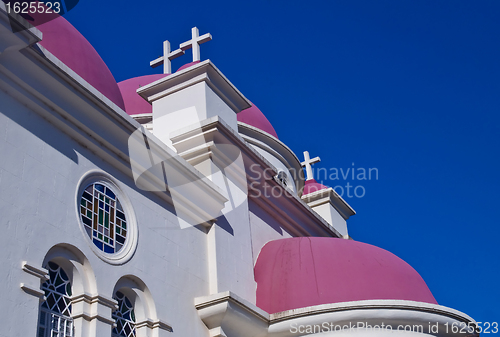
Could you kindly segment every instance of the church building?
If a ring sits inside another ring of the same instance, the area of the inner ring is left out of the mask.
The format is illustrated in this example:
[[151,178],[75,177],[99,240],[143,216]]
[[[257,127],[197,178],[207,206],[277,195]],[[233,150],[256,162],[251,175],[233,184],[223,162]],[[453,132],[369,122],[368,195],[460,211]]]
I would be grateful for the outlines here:
[[[163,68],[162,74],[147,75],[117,82],[95,49],[67,20],[59,16],[40,24],[36,18],[10,13],[4,2],[0,2],[0,224],[3,232],[0,247],[4,286],[0,292],[2,307],[0,337],[135,337],[281,337],[306,336],[476,336],[475,321],[464,313],[438,304],[421,276],[410,265],[388,251],[350,238],[348,220],[356,211],[334,190],[315,181],[311,166],[320,161],[317,153],[295,153],[282,142],[266,117],[223,73],[224,65],[201,58],[200,48],[213,37],[193,27],[190,40],[177,46],[163,41],[163,56],[154,60],[139,60]],[[171,59],[183,57],[186,65],[172,70]]]

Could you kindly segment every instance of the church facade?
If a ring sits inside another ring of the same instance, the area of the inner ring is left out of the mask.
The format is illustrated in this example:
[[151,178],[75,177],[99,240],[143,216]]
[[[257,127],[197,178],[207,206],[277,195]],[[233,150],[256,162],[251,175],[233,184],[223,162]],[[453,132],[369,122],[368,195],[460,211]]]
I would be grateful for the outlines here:
[[[210,60],[200,60],[200,45],[213,37],[192,28],[192,39],[175,49],[165,40],[163,56],[151,62],[151,66],[163,66],[163,74],[147,75],[117,83],[104,62],[86,39],[61,16],[34,27],[24,17],[8,13],[4,3],[0,3],[0,209],[2,230],[1,263],[6,285],[0,293],[3,309],[0,336],[152,337],[341,336],[476,336],[475,321],[464,313],[439,305],[418,272],[402,260],[383,249],[350,239],[347,222],[356,212],[332,189],[315,182],[310,166],[319,161],[305,152],[303,161],[281,141],[264,114],[241,93]],[[170,61],[191,49],[193,60],[173,73]]]

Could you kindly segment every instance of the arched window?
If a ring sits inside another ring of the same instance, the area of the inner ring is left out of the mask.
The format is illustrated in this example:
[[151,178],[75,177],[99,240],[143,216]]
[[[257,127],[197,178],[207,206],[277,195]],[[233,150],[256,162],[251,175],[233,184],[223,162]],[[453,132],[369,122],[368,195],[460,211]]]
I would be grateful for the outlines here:
[[287,174],[283,171],[279,171],[276,177],[277,180],[283,184],[283,185],[288,187],[288,181]]
[[118,310],[112,313],[112,318],[115,320],[116,326],[112,331],[112,337],[136,337],[136,329],[135,325],[136,321],[135,314],[132,302],[121,292],[117,291],[113,298],[118,301]]
[[45,301],[41,304],[38,328],[38,337],[74,337],[74,330],[73,321],[71,317],[71,298],[72,294],[71,283],[65,271],[57,264],[53,262],[48,262],[49,280],[43,283],[41,288],[45,293]]

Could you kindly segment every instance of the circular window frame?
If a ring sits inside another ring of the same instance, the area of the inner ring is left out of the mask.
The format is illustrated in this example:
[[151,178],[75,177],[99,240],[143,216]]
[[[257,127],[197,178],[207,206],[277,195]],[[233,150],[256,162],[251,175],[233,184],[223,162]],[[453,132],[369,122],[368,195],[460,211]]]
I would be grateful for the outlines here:
[[[111,176],[101,171],[90,171],[83,176],[79,181],[75,199],[75,209],[80,231],[91,248],[94,253],[105,262],[115,265],[123,264],[130,260],[136,250],[138,239],[138,228],[136,219],[130,199],[127,196],[114,180]],[[107,253],[97,247],[89,236],[84,226],[80,213],[80,204],[83,192],[87,187],[96,183],[101,184],[111,189],[122,206],[127,222],[127,235],[123,247],[117,253]]]

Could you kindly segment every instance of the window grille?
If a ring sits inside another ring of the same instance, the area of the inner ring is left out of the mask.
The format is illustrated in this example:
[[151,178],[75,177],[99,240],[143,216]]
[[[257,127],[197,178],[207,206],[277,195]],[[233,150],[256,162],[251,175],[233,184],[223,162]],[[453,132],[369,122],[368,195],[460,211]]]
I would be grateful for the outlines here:
[[41,287],[45,294],[45,300],[41,305],[39,317],[38,332],[38,337],[74,337],[74,328],[73,321],[71,317],[71,298],[72,292],[69,278],[62,268],[54,262],[49,262],[47,268],[49,272],[49,280],[43,283]]
[[118,310],[112,313],[112,316],[115,321],[116,326],[112,331],[112,337],[136,337],[135,320],[135,314],[133,306],[131,302],[123,293],[118,291],[113,298],[118,301]]
[[99,183],[93,183],[84,190],[80,199],[80,216],[86,232],[94,244],[103,252],[112,254],[120,251],[125,244],[127,236],[127,223],[124,211],[120,202],[113,191],[108,187]]

